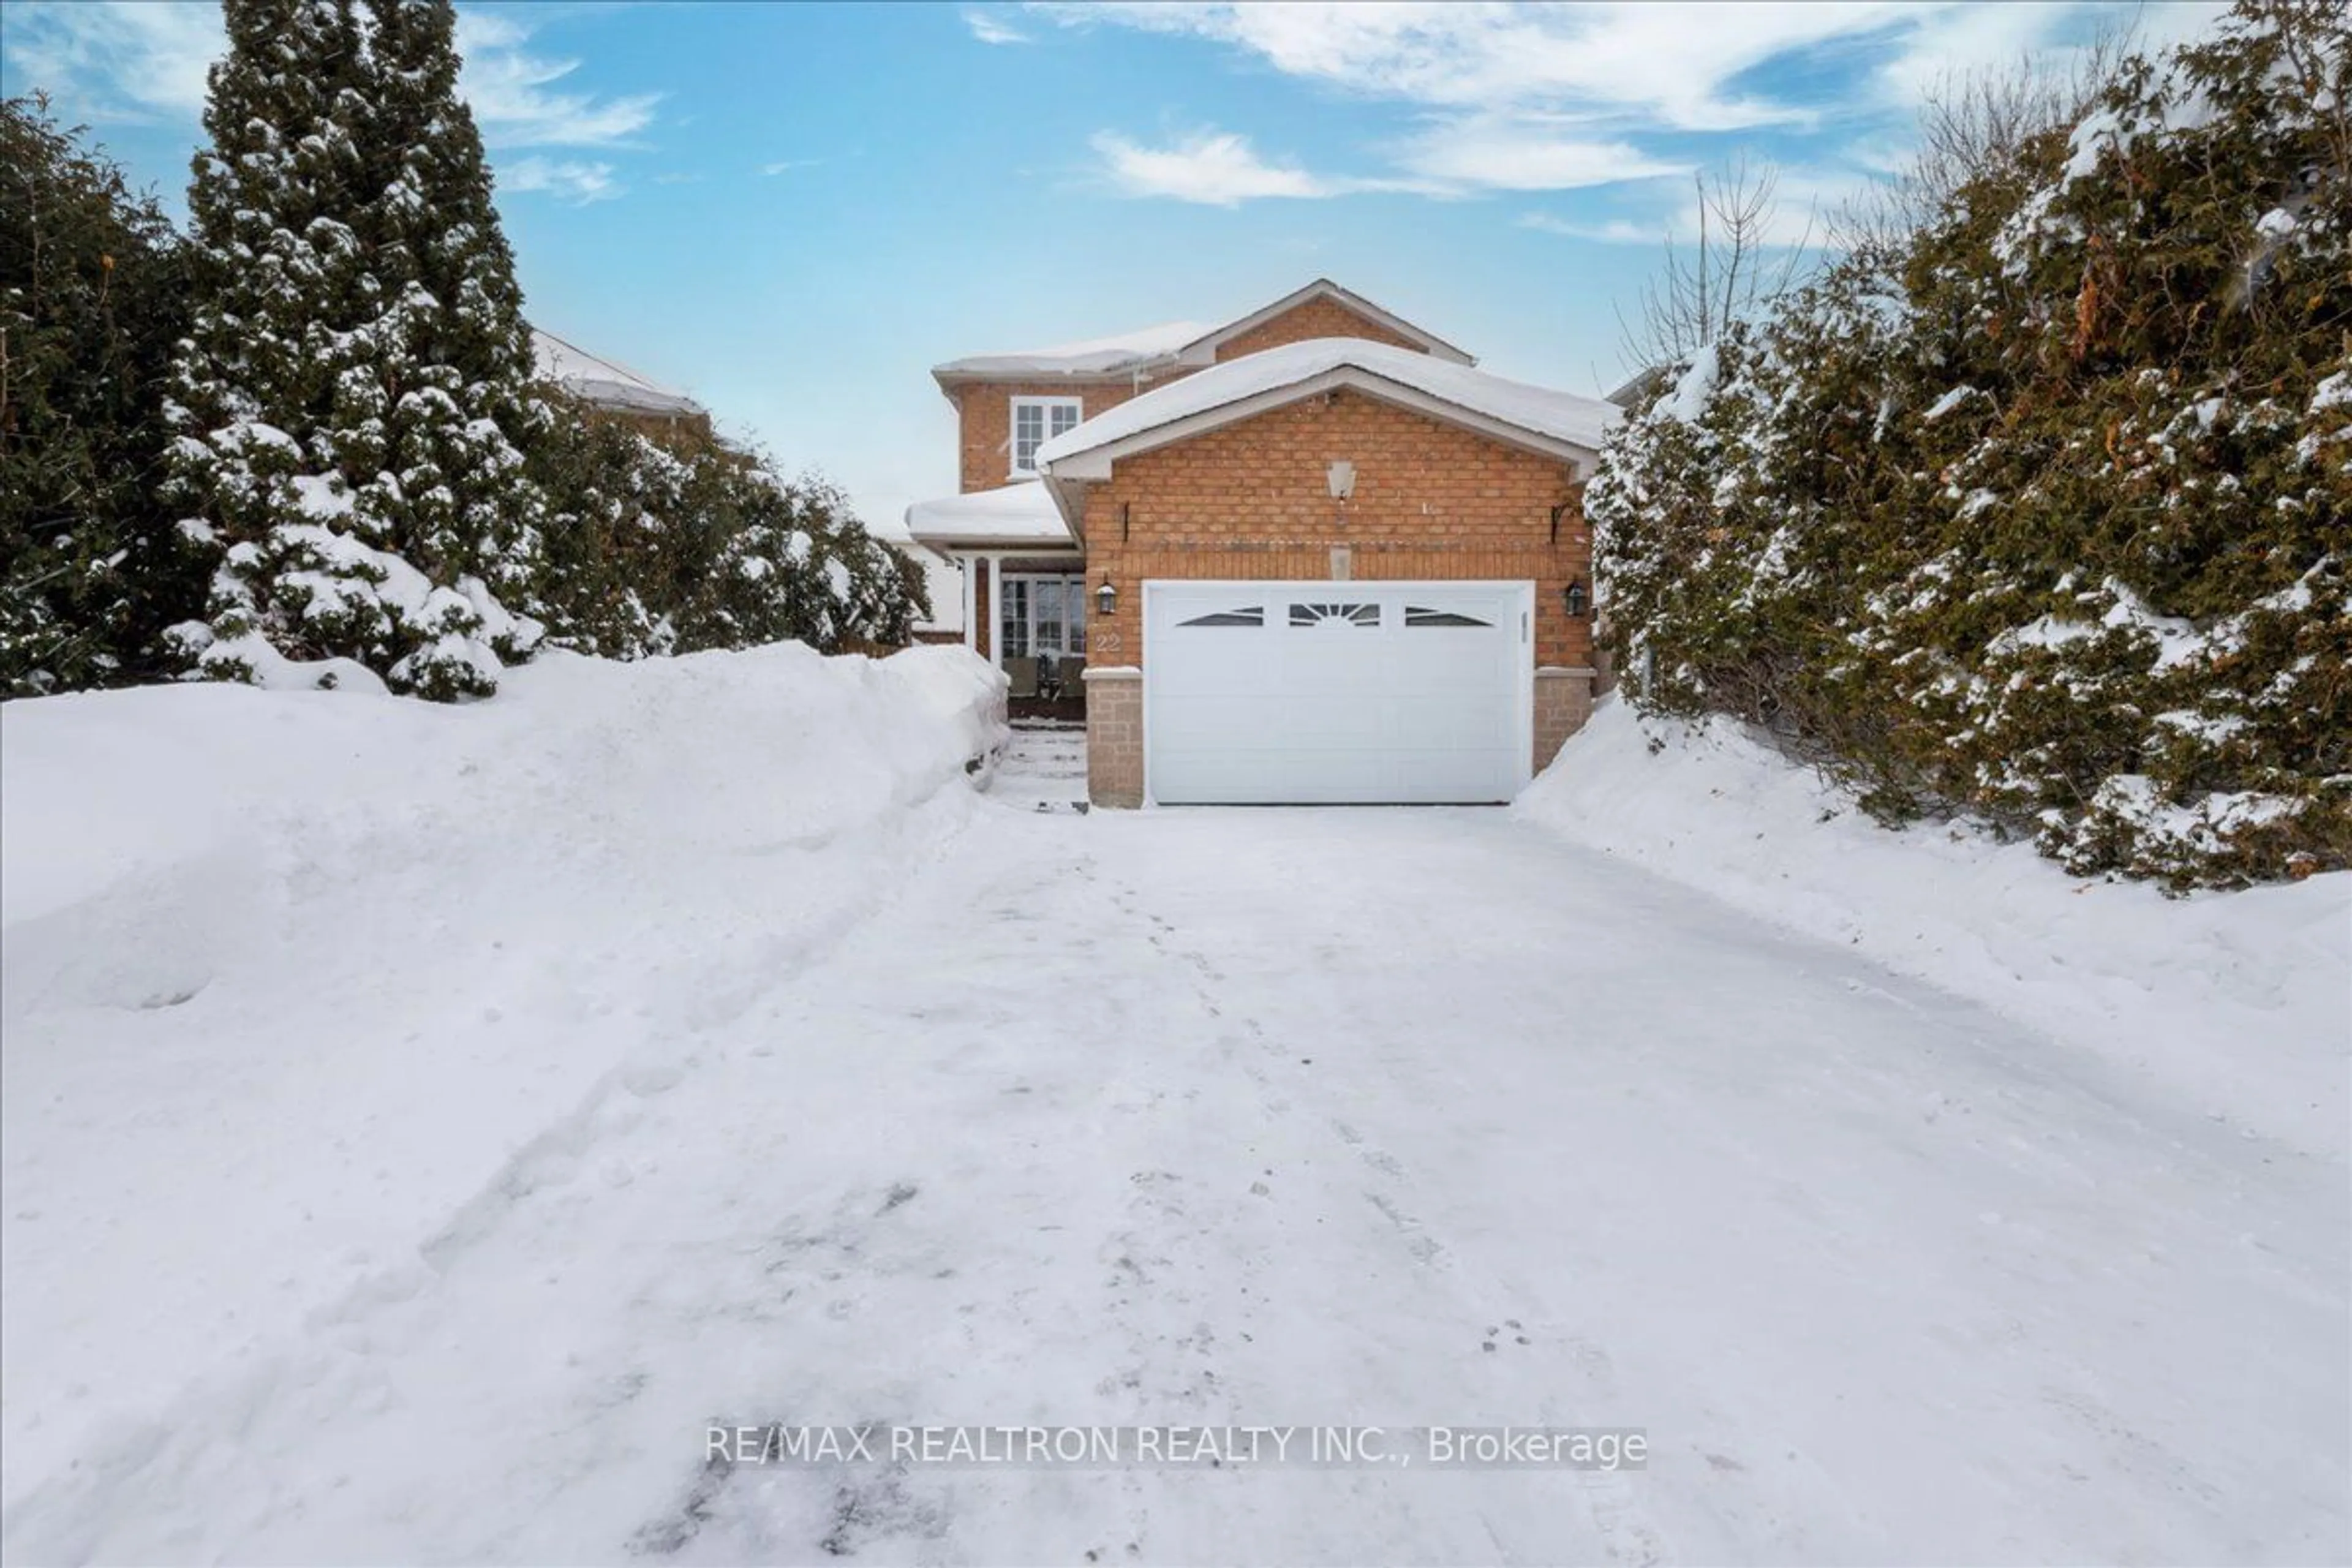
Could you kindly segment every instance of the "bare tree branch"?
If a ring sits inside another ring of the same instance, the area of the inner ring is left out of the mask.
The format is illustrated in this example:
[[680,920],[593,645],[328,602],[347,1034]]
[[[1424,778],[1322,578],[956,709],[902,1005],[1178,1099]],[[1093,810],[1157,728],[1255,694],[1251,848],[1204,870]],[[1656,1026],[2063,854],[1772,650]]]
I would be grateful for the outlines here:
[[1751,165],[1744,156],[1723,171],[1695,174],[1695,252],[1686,253],[1669,237],[1660,273],[1643,287],[1633,320],[1620,310],[1621,353],[1635,371],[1683,361],[1717,341],[1734,321],[1756,314],[1795,286],[1811,253],[1812,221],[1793,247],[1774,239],[1780,210],[1777,172],[1769,166]]

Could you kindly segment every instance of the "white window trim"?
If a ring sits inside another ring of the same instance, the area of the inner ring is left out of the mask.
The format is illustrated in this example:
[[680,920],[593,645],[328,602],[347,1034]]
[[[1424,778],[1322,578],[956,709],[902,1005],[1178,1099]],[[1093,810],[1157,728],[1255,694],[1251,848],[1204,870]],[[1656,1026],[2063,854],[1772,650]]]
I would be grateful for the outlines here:
[[[1086,581],[1083,574],[1024,573],[1003,573],[995,616],[998,629],[997,643],[1003,643],[1003,596],[1005,589],[1016,583],[1033,585],[1024,591],[1024,637],[1028,658],[1036,656],[1039,639],[1039,597],[1033,584],[1053,582],[1063,585],[1065,597],[1062,647],[1053,651],[1057,658],[1086,658],[1087,651],[1083,646],[1073,652],[1068,646],[1074,641],[1085,644],[1089,630],[1081,613],[1087,607]],[[999,668],[1004,656],[1000,649]]]
[[1021,412],[1027,406],[1040,409],[1041,442],[1052,439],[1056,433],[1053,427],[1052,413],[1058,408],[1066,408],[1074,415],[1073,424],[1084,423],[1083,398],[1075,396],[1015,395],[1010,398],[1007,449],[1010,478],[1016,479],[1037,477],[1034,464],[1025,468],[1020,465],[1018,442]]

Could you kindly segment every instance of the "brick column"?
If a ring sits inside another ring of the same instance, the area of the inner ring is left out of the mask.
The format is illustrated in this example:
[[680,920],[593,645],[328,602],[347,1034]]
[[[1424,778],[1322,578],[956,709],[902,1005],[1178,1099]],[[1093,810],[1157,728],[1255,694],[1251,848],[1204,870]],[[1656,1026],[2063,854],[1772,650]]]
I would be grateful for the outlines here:
[[1087,700],[1088,787],[1091,804],[1101,808],[1136,808],[1144,803],[1144,749],[1141,670],[1134,667],[1089,667],[1083,671]]
[[1552,762],[1565,740],[1581,727],[1591,713],[1595,671],[1590,668],[1540,667],[1535,671],[1533,767],[1538,773]]

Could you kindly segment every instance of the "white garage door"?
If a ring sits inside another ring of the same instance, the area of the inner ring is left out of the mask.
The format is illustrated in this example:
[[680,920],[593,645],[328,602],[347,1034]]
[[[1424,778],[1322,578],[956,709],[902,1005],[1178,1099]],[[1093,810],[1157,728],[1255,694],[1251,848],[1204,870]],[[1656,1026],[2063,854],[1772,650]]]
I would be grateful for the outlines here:
[[1528,779],[1531,744],[1532,661],[1528,640],[1533,585],[1523,582],[1436,583],[1151,581],[1144,584],[1146,763],[1150,795],[1161,804],[1483,803],[1508,800]]

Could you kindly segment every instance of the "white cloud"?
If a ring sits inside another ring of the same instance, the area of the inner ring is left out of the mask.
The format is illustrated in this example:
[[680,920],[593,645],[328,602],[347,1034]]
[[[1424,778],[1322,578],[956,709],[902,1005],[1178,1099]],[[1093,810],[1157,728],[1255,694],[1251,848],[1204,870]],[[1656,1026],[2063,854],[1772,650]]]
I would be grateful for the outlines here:
[[604,162],[558,161],[534,153],[498,171],[498,184],[509,192],[542,192],[576,205],[620,195],[623,188],[614,179],[614,165]]
[[[1029,13],[1066,26],[1114,26],[1219,43],[1285,77],[1416,109],[1420,126],[1378,147],[1391,178],[1339,177],[1261,159],[1239,133],[1208,134],[1154,149],[1109,134],[1096,139],[1116,184],[1129,192],[1229,205],[1263,196],[1327,196],[1370,189],[1460,196],[1496,191],[1556,191],[1659,180],[1753,144],[1738,132],[1839,130],[1861,166],[1785,174],[1781,240],[1803,241],[1809,204],[1823,214],[1906,157],[1911,109],[1945,76],[2018,66],[2063,67],[2099,22],[2135,23],[2143,44],[2164,44],[2209,28],[2223,0],[2158,0],[2137,10],[2075,0],[1986,5],[1938,0],[1796,0],[1784,4],[1476,4],[1421,0],[1370,5],[1337,0],[1030,0]],[[1619,241],[1683,230],[1670,189],[1660,191],[1655,222],[1622,216],[1573,226],[1581,236]],[[1821,87],[1825,68],[1843,84],[1834,93]],[[1756,85],[1771,79],[1804,83],[1774,89]],[[1671,132],[1674,155],[1653,150]]]
[[116,0],[65,4],[50,0],[11,1],[6,24],[7,92],[14,94],[39,89],[51,94],[66,117],[120,122],[195,117],[205,106],[207,67],[226,50],[226,34],[218,4],[159,4]]
[[[47,89],[67,117],[113,122],[194,118],[204,108],[207,68],[227,47],[218,4],[150,0],[9,0],[7,33],[8,91]],[[460,11],[457,40],[466,60],[460,86],[489,144],[509,146],[589,146],[623,144],[653,123],[658,93],[612,97],[551,89],[579,68],[579,60],[541,58],[525,50],[532,27],[505,14]]]
[[1484,114],[1445,121],[1417,135],[1399,149],[1400,163],[1412,173],[1436,184],[1462,187],[1528,191],[1569,189],[1654,178],[1685,173],[1688,166],[1653,159],[1627,142],[1592,140],[1561,134],[1559,119],[1549,116]]
[[1250,200],[1269,198],[1318,199],[1368,193],[1400,193],[1442,197],[1464,195],[1459,185],[1418,175],[1384,177],[1326,174],[1262,158],[1245,136],[1212,129],[1180,137],[1164,146],[1146,146],[1114,132],[1101,132],[1091,139],[1108,181],[1124,195],[1171,199],[1230,207]]
[[1336,184],[1302,170],[1270,164],[1260,158],[1244,137],[1228,132],[1205,132],[1183,138],[1166,147],[1150,149],[1108,131],[1091,139],[1112,181],[1125,195],[1160,197],[1231,207],[1247,200],[1273,197],[1312,198],[1340,194]]
[[1946,81],[2024,68],[2062,76],[2084,56],[2088,36],[2102,26],[2127,31],[2136,47],[2148,51],[2162,50],[2205,34],[2231,9],[2226,0],[2154,0],[2142,5],[2105,7],[2060,0],[2011,0],[2006,4],[1961,5],[1927,10],[1901,37],[1901,49],[1878,72],[1878,85],[1889,103],[1908,109]]
[[1878,71],[1879,85],[1892,103],[1916,105],[1943,80],[1961,79],[1990,69],[2006,69],[2032,58],[2048,64],[2053,43],[2081,9],[2072,5],[2011,0],[2007,4],[1968,6],[1926,14],[1906,36],[1902,48]]
[[1016,29],[998,16],[976,7],[967,7],[961,14],[961,19],[975,38],[983,43],[992,45],[1014,45],[1031,42],[1029,36]]
[[[1610,3],[1470,4],[1449,0],[1364,4],[1352,0],[1032,0],[1029,9],[1067,26],[1106,23],[1215,40],[1256,57],[1278,71],[1360,92],[1441,107],[1480,110],[1567,109],[1622,116],[1682,131],[1707,132],[1815,121],[1819,107],[1756,98],[1736,85],[1744,74],[1788,55],[1864,43],[1894,51],[1879,74],[1889,99],[1907,108],[1945,73],[2010,66],[2029,56],[2047,64],[2103,16],[2133,27],[2142,47],[2161,47],[2203,34],[2230,8],[2226,0],[2152,0],[2135,5],[2089,0],[2007,0],[1998,5],[1951,0],[1808,0],[1779,4],[1717,5],[1699,0],[1613,0]],[[1880,107],[1841,103],[1833,111]]]
[[[1528,211],[1516,220],[1517,227],[1606,244],[1658,246],[1671,240],[1680,246],[1696,241],[1701,233],[1701,201],[1695,181],[1659,183],[1653,193],[1655,199],[1640,212],[1591,218]],[[1768,247],[1788,248],[1822,246],[1830,238],[1828,219],[1846,202],[1871,187],[1875,176],[1866,169],[1797,168],[1775,171],[1772,201],[1760,227],[1760,241]]]
[[1596,223],[1581,223],[1540,213],[1528,213],[1517,219],[1517,226],[1564,237],[1616,244],[1661,244],[1669,236],[1665,222],[1651,225],[1616,217]]
[[778,160],[762,165],[761,172],[764,176],[773,176],[782,174],[796,169],[815,166],[824,161],[813,158]]
[[1897,0],[1803,0],[1776,5],[1621,4],[1510,5],[1412,0],[1381,5],[1327,0],[1276,4],[1204,0],[1185,4],[1043,1],[1032,9],[1065,25],[1105,23],[1217,40],[1257,57],[1280,72],[1365,93],[1456,110],[1570,110],[1619,113],[1680,131],[1718,131],[1812,121],[1811,108],[1754,98],[1733,86],[1741,74],[1794,50],[1901,29],[1946,6],[1901,5]]
[[1101,132],[1091,140],[1109,183],[1124,195],[1229,206],[1261,198],[1317,199],[1367,193],[1403,193],[1435,197],[1459,197],[1485,190],[1557,190],[1648,180],[1686,172],[1687,166],[1652,160],[1626,142],[1585,141],[1560,135],[1556,125],[1537,118],[1486,116],[1444,122],[1422,132],[1397,149],[1402,173],[1387,176],[1328,174],[1265,158],[1240,133],[1211,130],[1182,136],[1162,145],[1147,145],[1113,132]]
[[578,70],[581,61],[536,56],[524,48],[531,30],[505,14],[459,13],[457,42],[466,59],[460,85],[488,144],[507,146],[595,146],[625,144],[653,122],[660,94],[603,97],[588,92],[554,90],[556,85]]

